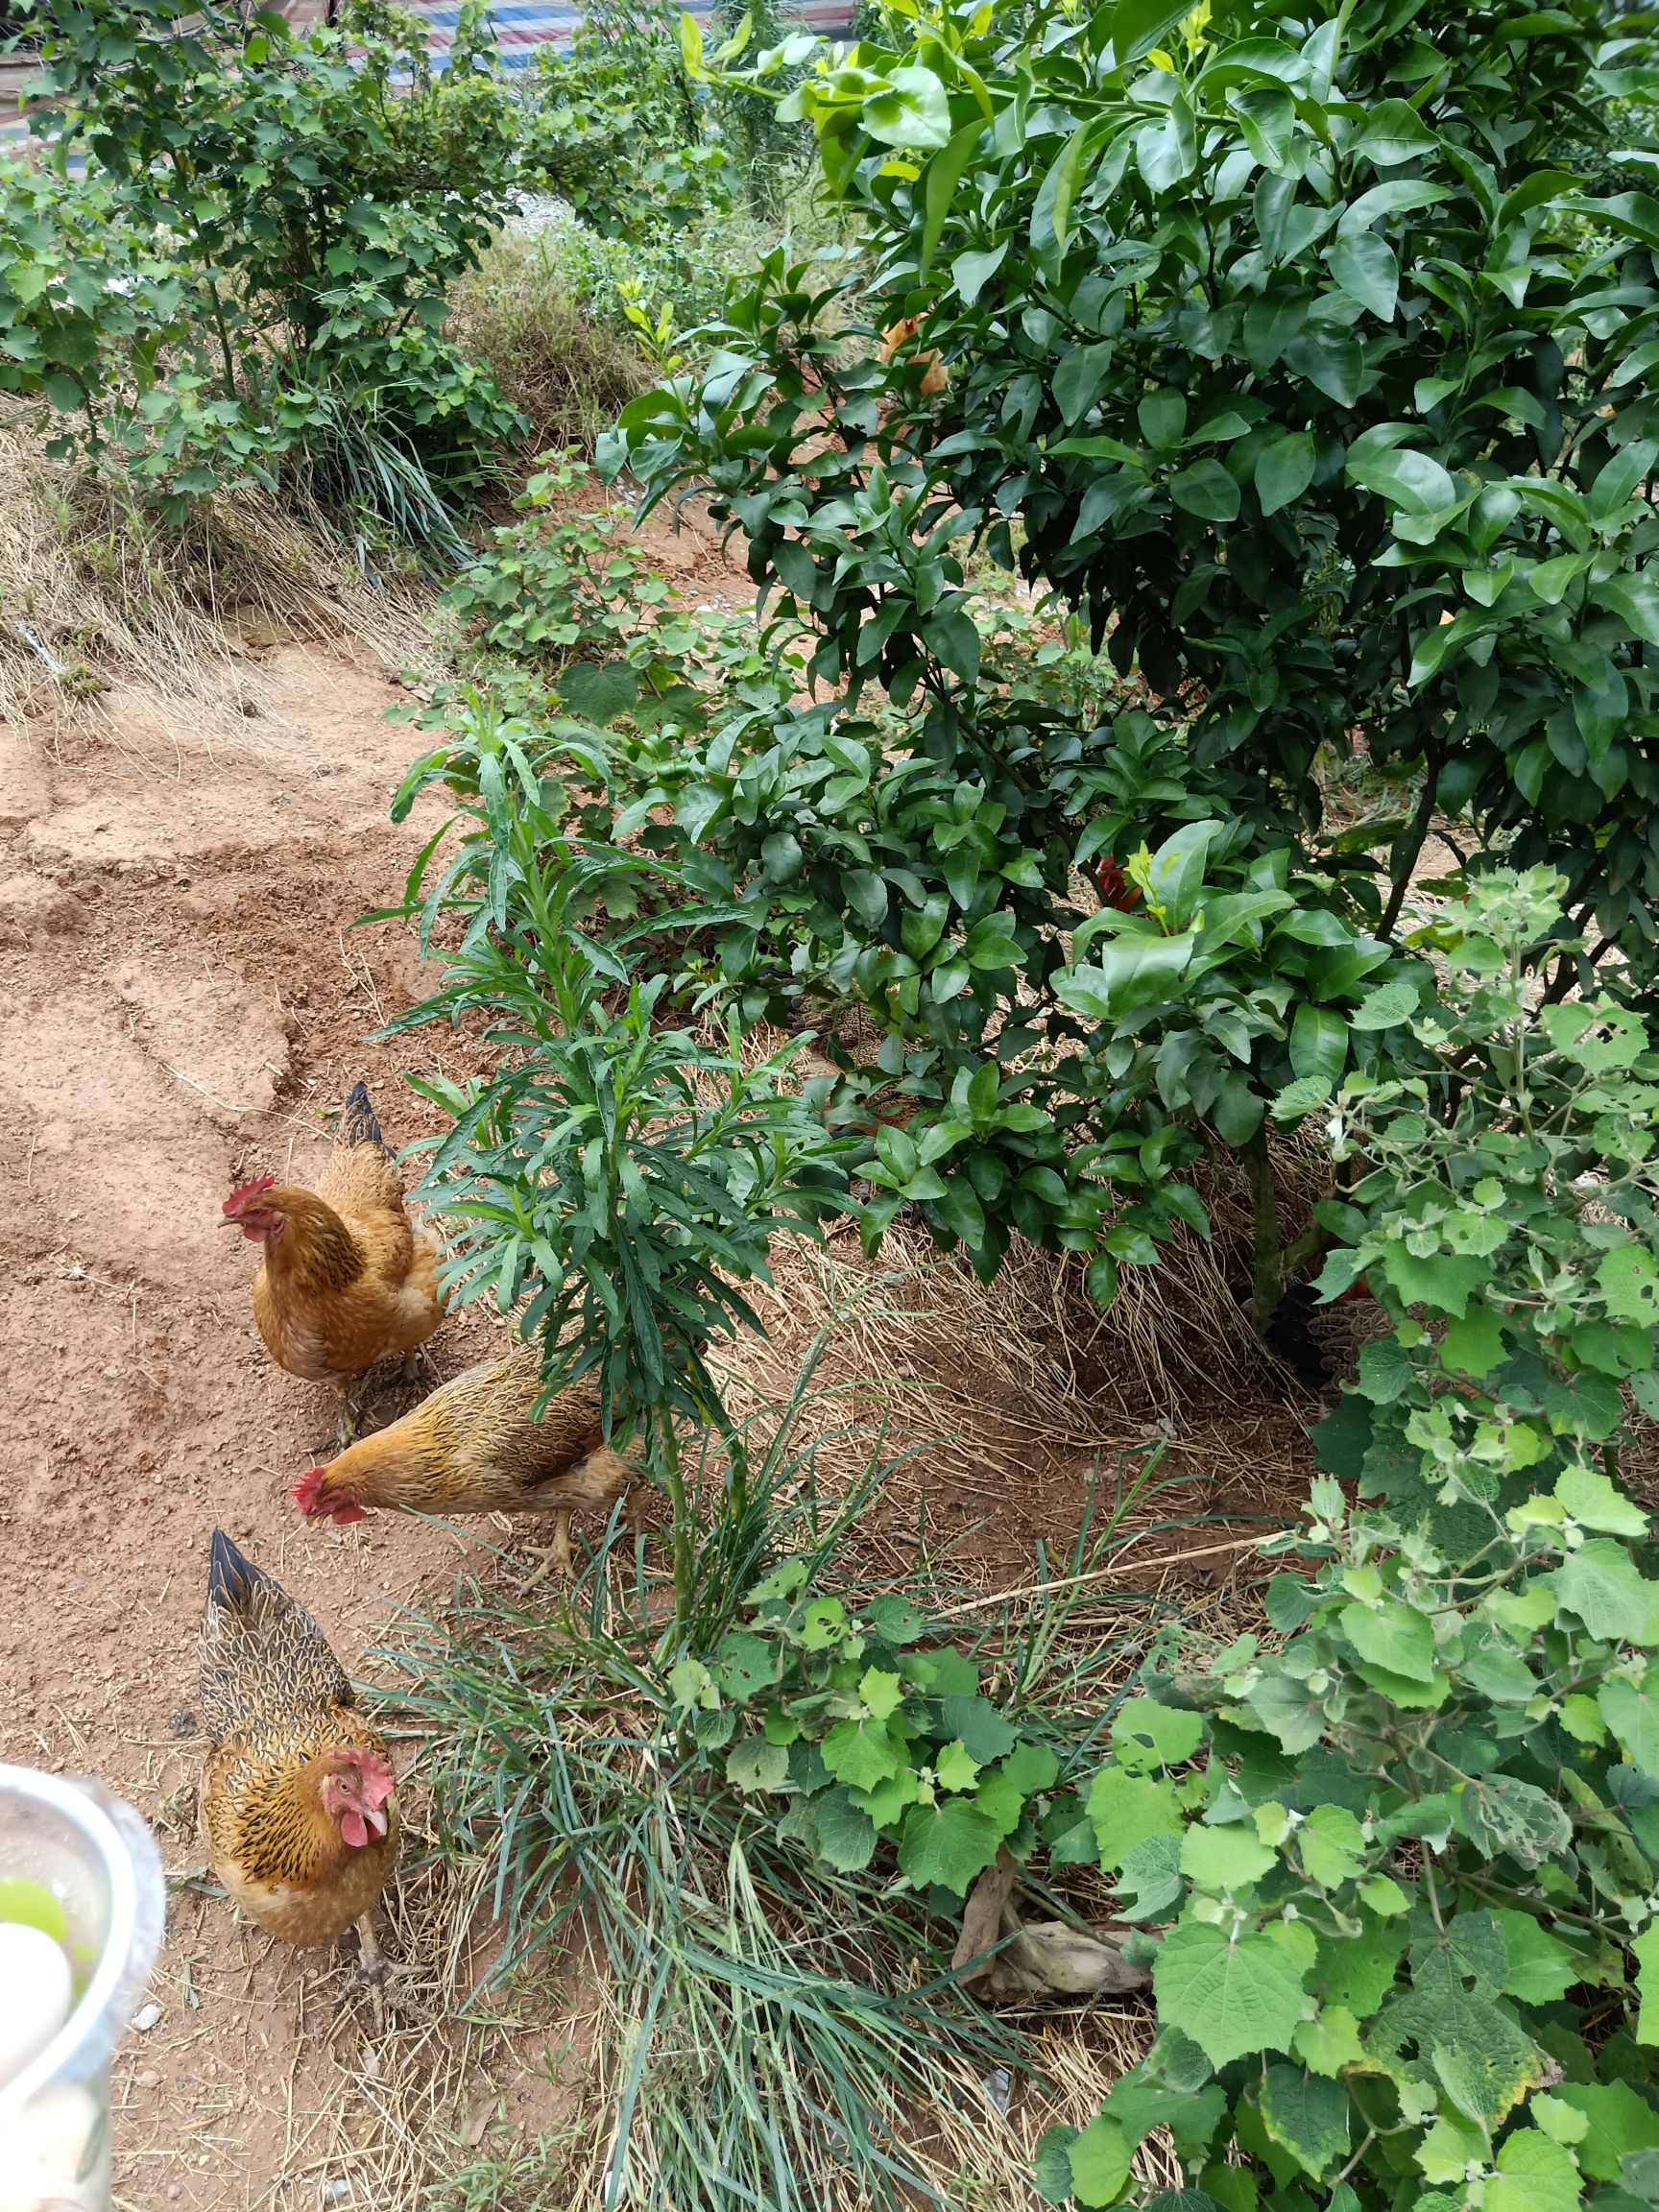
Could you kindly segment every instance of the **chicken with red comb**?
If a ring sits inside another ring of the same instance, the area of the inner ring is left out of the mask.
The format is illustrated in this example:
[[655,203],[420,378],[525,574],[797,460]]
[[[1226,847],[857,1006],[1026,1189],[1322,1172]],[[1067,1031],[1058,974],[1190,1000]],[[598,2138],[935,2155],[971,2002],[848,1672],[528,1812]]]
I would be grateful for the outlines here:
[[224,1221],[262,1247],[262,1262],[252,1291],[256,1327],[271,1356],[282,1369],[303,1380],[330,1383],[342,1398],[340,1443],[349,1442],[356,1430],[349,1394],[351,1382],[385,1354],[402,1354],[406,1362],[436,1331],[445,1311],[437,1282],[438,1247],[431,1235],[411,1227],[400,1178],[362,1083],[347,1094],[335,1154],[313,1190],[264,1174],[239,1185],[223,1203]]
[[249,1561],[222,1530],[211,1539],[207,1596],[199,1643],[201,1706],[212,1745],[202,1796],[203,1822],[213,1865],[230,1899],[269,1935],[299,1946],[331,1943],[355,1924],[365,1976],[383,1972],[369,1916],[395,1866],[399,1839],[396,1779],[384,1742],[357,1709],[354,1695],[316,1622],[275,1579]]

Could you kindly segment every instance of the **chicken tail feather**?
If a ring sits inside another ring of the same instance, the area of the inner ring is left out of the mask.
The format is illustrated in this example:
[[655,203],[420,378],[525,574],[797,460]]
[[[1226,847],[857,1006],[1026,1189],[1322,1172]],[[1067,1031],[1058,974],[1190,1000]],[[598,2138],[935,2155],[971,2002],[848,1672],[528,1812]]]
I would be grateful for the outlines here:
[[260,1586],[270,1579],[243,1555],[231,1539],[221,1529],[215,1529],[211,1537],[207,1593],[209,1602],[225,1609],[237,1611],[246,1609]]
[[359,1080],[346,1093],[339,1131],[340,1142],[350,1146],[369,1144],[375,1146],[391,1158],[391,1148],[387,1145],[381,1125],[370,1100],[365,1084]]

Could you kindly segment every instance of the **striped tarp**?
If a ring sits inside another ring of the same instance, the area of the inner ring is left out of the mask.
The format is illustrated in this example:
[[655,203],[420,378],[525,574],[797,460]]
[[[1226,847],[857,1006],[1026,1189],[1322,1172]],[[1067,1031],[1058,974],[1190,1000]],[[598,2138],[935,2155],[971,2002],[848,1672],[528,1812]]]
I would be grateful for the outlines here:
[[[504,67],[513,70],[528,67],[540,50],[567,51],[582,18],[581,5],[539,6],[528,0],[504,0],[490,12]],[[27,137],[27,125],[21,110],[21,94],[33,65],[21,57],[0,58],[0,144],[17,145]],[[434,65],[445,66],[460,13],[459,0],[414,0],[410,11],[425,23]],[[854,0],[798,0],[789,12],[806,27],[830,37],[847,36]],[[288,0],[282,11],[300,29],[324,18],[326,0]],[[684,10],[706,29],[714,11],[709,0],[690,0]]]
[[[507,4],[493,6],[491,14],[504,65],[510,69],[527,66],[541,48],[568,49],[582,17],[581,6],[537,6],[526,0],[507,0]],[[415,0],[411,11],[428,26],[428,41],[435,64],[445,60],[461,11],[452,0]],[[790,12],[801,17],[805,26],[829,36],[844,36],[851,20],[852,0],[800,0]],[[684,11],[707,28],[713,10],[707,0],[689,0]]]

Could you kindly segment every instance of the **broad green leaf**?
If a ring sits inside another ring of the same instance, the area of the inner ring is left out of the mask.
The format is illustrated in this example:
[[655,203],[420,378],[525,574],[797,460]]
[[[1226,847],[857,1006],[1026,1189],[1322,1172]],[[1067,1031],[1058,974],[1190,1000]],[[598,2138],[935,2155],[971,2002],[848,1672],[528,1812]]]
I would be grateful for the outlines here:
[[1316,2181],[1345,2158],[1349,2145],[1349,2097],[1346,2088],[1337,2081],[1286,2063],[1267,2066],[1261,2100],[1262,2120],[1269,2138],[1290,2153],[1305,2173]]
[[1606,1254],[1597,1267],[1597,1281],[1615,1319],[1630,1321],[1651,1330],[1659,1327],[1659,1269],[1650,1254],[1638,1245],[1629,1243]]
[[1459,2118],[1443,2112],[1416,2149],[1416,2161],[1430,2182],[1463,2183],[1471,2170],[1483,2170],[1488,2163],[1489,2146],[1485,2130]]
[[782,1647],[776,1640],[737,1629],[725,1635],[715,1649],[711,1671],[715,1681],[733,1697],[744,1701],[773,1689],[780,1680]]
[[897,1711],[903,1695],[903,1682],[898,1674],[872,1668],[867,1670],[859,1684],[859,1695],[870,1717],[877,1720],[885,1720]]
[[1364,1856],[1365,1842],[1359,1820],[1343,1807],[1323,1805],[1313,1808],[1296,1837],[1303,1866],[1309,1878],[1326,1889],[1334,1888],[1355,1875]]
[[1360,1347],[1358,1366],[1358,1386],[1363,1395],[1375,1405],[1383,1406],[1395,1403],[1414,1380],[1417,1370],[1408,1351],[1394,1335],[1370,1339]]
[[1506,1855],[1530,1870],[1565,1852],[1572,1842],[1572,1824],[1556,1800],[1535,1786],[1503,1772],[1473,1777],[1458,1793],[1457,1827],[1487,1860]]
[[988,1765],[1015,1749],[1019,1731],[989,1700],[978,1695],[950,1695],[940,1697],[942,1733],[959,1739],[968,1752],[980,1766]]
[[1118,2079],[1106,2093],[1102,2110],[1120,2125],[1132,2147],[1138,2145],[1158,2127],[1168,2127],[1183,2156],[1189,2144],[1196,2148],[1208,2143],[1227,2107],[1227,2096],[1218,2083],[1210,2082],[1197,2091],[1166,2085],[1136,2068]]
[[1337,1617],[1339,1627],[1362,1659],[1392,1673],[1428,1684],[1435,1674],[1433,1629],[1428,1618],[1401,1601],[1389,1600],[1377,1610],[1355,1602],[1343,1606]]
[[[1168,1832],[1147,1837],[1127,1853],[1116,1882],[1119,1918],[1130,1923],[1162,1919],[1182,1894],[1183,1885],[1179,1870],[1182,1839]],[[1098,1860],[1097,1846],[1088,1856]],[[1056,1863],[1051,1849],[1050,1863]]]
[[917,1805],[905,1816],[898,1854],[901,1870],[918,1889],[936,1884],[963,1896],[975,1877],[994,1862],[1002,1839],[997,1827],[985,1815],[960,1797],[949,1797],[931,1806]]
[[1280,1666],[1271,1664],[1263,1670],[1261,1679],[1246,1693],[1245,1704],[1262,1727],[1276,1738],[1285,1752],[1294,1755],[1310,1749],[1324,1732],[1324,1704],[1302,1681],[1286,1673]]
[[926,1631],[927,1618],[906,1599],[894,1594],[886,1594],[874,1599],[868,1608],[871,1623],[883,1642],[897,1648],[916,1642]]
[[1641,1645],[1659,1644],[1659,1623],[1655,1604],[1659,1587],[1645,1580],[1621,1544],[1599,1537],[1587,1542],[1548,1578],[1563,1606],[1576,1615],[1593,1636],[1615,1643],[1626,1640]]
[[700,1661],[688,1659],[679,1662],[668,1673],[668,1687],[671,1698],[676,1708],[686,1709],[694,1707],[711,1710],[719,1705],[719,1694],[709,1669]]
[[1579,2212],[1582,2195],[1578,2164],[1570,2152],[1535,2128],[1524,2128],[1511,2134],[1498,2150],[1495,2175],[1484,2184],[1483,2212]]
[[1409,1911],[1409,1899],[1399,1884],[1387,1875],[1377,1874],[1358,1884],[1358,1894],[1362,1903],[1380,1916],[1386,1919]]
[[1098,2116],[1070,2144],[1069,2154],[1076,2200],[1086,2207],[1103,2207],[1114,2203],[1128,2177],[1131,2147],[1120,2124],[1104,2114]]
[[1073,2176],[1070,2158],[1070,2147],[1080,2131],[1067,2124],[1058,2124],[1046,2129],[1037,2144],[1033,2157],[1031,2178],[1032,2185],[1043,2202],[1062,2207],[1071,2201]]
[[1127,1700],[1114,1719],[1110,1737],[1118,1766],[1129,1773],[1143,1773],[1183,1765],[1193,1756],[1204,1737],[1203,1715],[1162,1704],[1140,1695]]
[[1659,1686],[1651,1670],[1640,1685],[1619,1676],[1602,1682],[1595,1701],[1599,1712],[1629,1761],[1659,1782],[1659,1701],[1654,1695]]
[[1303,1984],[1285,1950],[1264,1936],[1246,1934],[1232,1941],[1218,1926],[1184,1921],[1164,1940],[1153,1966],[1154,1985],[1161,2021],[1177,2028],[1198,2044],[1214,2067],[1260,2051],[1287,2052],[1304,2002]]
[[1324,2006],[1314,2020],[1299,2022],[1292,2038],[1293,2055],[1313,2072],[1334,2079],[1345,2067],[1360,2063],[1363,2056],[1358,2025],[1353,2013],[1341,2005]]
[[728,1755],[726,1765],[727,1779],[742,1792],[777,1793],[789,1786],[789,1754],[787,1745],[769,1743],[761,1737],[749,1737],[738,1743]]
[[902,1740],[894,1734],[890,1722],[849,1718],[830,1729],[823,1742],[822,1754],[831,1773],[850,1786],[866,1791],[895,1775],[907,1757]]
[[1013,1787],[1024,1796],[1050,1790],[1058,1778],[1059,1763],[1057,1756],[1047,1745],[1022,1740],[1002,1761],[1001,1771]]
[[1506,1355],[1505,1339],[1500,1317],[1484,1305],[1475,1301],[1461,1318],[1454,1317],[1447,1322],[1441,1344],[1442,1358],[1451,1370],[1479,1379],[1487,1375]]
[[1129,1774],[1115,1767],[1102,1767],[1091,1787],[1087,1806],[1099,1846],[1101,1865],[1109,1872],[1120,1868],[1129,1853],[1148,1837],[1180,1834],[1186,1825],[1175,1791],[1169,1783]]
[[1417,985],[1402,980],[1397,980],[1382,985],[1368,993],[1349,1017],[1350,1027],[1366,1032],[1382,1031],[1405,1022],[1416,1010],[1421,999]]
[[1181,1871],[1199,1887],[1219,1895],[1253,1883],[1278,1863],[1277,1853],[1260,1840],[1253,1830],[1237,1823],[1219,1827],[1190,1826],[1182,1840],[1179,1863]]
[[999,1767],[981,1776],[974,1800],[977,1808],[997,1826],[999,1836],[1010,1837],[1019,1828],[1025,1814],[1025,1799]]
[[868,1814],[854,1804],[845,1788],[838,1785],[813,1799],[818,1855],[837,1870],[848,1873],[859,1872],[871,1863],[878,1839],[876,1827]]
[[1659,2043],[1659,1922],[1650,1922],[1645,1930],[1631,1940],[1629,1947],[1638,1963],[1636,1985],[1640,2003],[1635,2033],[1637,2041],[1649,2047]]
[[1326,2006],[1337,2005],[1363,2021],[1375,2014],[1395,1983],[1400,1961],[1406,1947],[1406,1932],[1397,1920],[1387,1924],[1364,1915],[1358,1936],[1324,1936],[1320,1938],[1316,1983]]
[[1557,2085],[1551,2096],[1583,2115],[1588,2125],[1575,2146],[1577,2162],[1586,2177],[1612,2183],[1620,2179],[1623,2159],[1633,2152],[1659,2147],[1659,2114],[1628,2082],[1582,2083],[1568,2081]]
[[946,1745],[934,1758],[934,1770],[939,1786],[946,1791],[964,1791],[974,1787],[980,1768],[958,1740]]
[[1601,1473],[1581,1465],[1568,1468],[1555,1482],[1553,1494],[1571,1518],[1583,1527],[1611,1535],[1638,1539],[1647,1534],[1647,1517]]
[[1427,1682],[1365,1662],[1360,1662],[1356,1671],[1368,1686],[1392,1702],[1412,1710],[1436,1710],[1447,1700],[1453,1679],[1448,1671],[1436,1670]]
[[1470,1298],[1486,1286],[1491,1271],[1487,1262],[1479,1258],[1441,1253],[1421,1257],[1407,1250],[1404,1242],[1389,1242],[1382,1258],[1385,1277],[1407,1305],[1426,1305],[1431,1311],[1463,1317]]

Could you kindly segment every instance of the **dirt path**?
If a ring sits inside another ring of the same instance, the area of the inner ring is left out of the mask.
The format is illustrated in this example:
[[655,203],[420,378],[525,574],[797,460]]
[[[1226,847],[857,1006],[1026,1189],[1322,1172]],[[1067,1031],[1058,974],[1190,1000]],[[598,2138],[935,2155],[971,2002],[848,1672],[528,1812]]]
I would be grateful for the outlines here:
[[[359,1042],[421,985],[406,934],[349,928],[359,912],[393,900],[426,828],[390,826],[386,798],[417,740],[383,718],[397,695],[378,672],[333,648],[282,646],[260,668],[275,710],[250,724],[246,745],[176,743],[138,697],[113,700],[109,736],[36,724],[25,739],[0,733],[0,1355],[10,1452],[1,1503],[0,1756],[104,1777],[156,1823],[170,1876],[201,1868],[192,1796],[200,1763],[193,1648],[209,1530],[223,1525],[317,1612],[349,1671],[425,1572],[454,1567],[453,1543],[418,1525],[378,1518],[347,1534],[302,1528],[281,1493],[331,1433],[331,1398],[276,1372],[254,1338],[248,1298],[254,1256],[218,1226],[220,1197],[241,1174],[305,1169],[321,1156],[322,1114],[362,1073],[397,1141],[421,1125],[398,1070],[434,1061],[433,1046]],[[118,2063],[117,2200],[151,2208],[363,2203],[338,2149],[374,2142],[384,2124],[342,2072],[373,2074],[372,2019],[338,1962],[279,1954],[217,1902],[186,1889],[175,1896],[152,2028],[131,2038]],[[475,1356],[481,1324],[447,1328],[435,1349],[445,1373]]]

